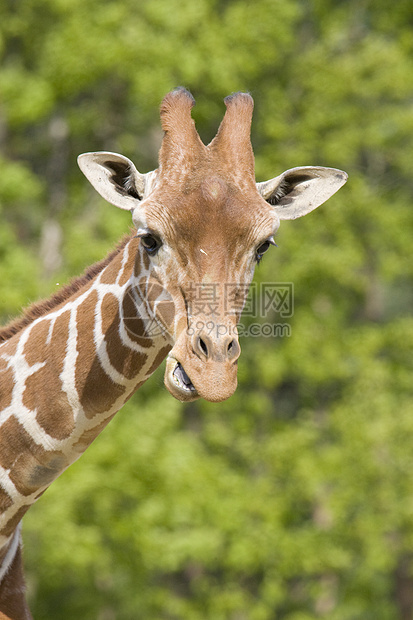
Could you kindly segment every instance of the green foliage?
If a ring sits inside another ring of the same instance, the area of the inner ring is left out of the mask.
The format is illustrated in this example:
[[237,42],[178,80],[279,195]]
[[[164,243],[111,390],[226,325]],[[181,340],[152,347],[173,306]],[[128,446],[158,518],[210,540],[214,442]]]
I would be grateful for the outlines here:
[[[404,592],[412,590],[413,526],[413,346],[411,237],[413,228],[411,157],[413,131],[412,2],[305,0],[200,0],[115,0],[81,2],[77,0],[20,0],[18,9],[9,1],[0,5],[0,315],[3,321],[39,295],[44,295],[103,255],[130,226],[128,215],[106,205],[89,189],[76,166],[76,155],[87,150],[115,150],[131,157],[143,172],[154,167],[161,137],[157,109],[162,96],[172,87],[184,83],[198,99],[193,113],[203,140],[212,138],[223,114],[222,98],[234,90],[251,90],[256,104],[253,132],[258,180],[269,178],[288,168],[308,164],[334,166],[349,172],[349,182],[330,202],[303,220],[283,223],[277,241],[257,271],[256,282],[293,282],[294,314],[289,320],[291,338],[243,338],[238,391],[227,403],[180,405],[162,389],[162,369],[140,390],[82,458],[53,485],[24,519],[25,552],[31,603],[36,618],[242,620],[389,620],[410,617],[413,612]],[[52,221],[63,234],[51,243],[45,226]],[[276,323],[283,320],[274,312],[261,320]],[[44,249],[50,246],[55,253],[47,260]]]

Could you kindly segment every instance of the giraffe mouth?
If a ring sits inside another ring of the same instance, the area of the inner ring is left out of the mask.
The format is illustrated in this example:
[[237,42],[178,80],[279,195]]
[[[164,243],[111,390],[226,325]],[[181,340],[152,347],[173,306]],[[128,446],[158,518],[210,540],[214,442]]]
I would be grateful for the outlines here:
[[173,378],[176,383],[180,388],[192,392],[196,390],[192,383],[190,379],[186,373],[182,365],[178,361],[172,374],[173,374]]
[[172,357],[168,357],[165,377],[165,384],[174,397],[182,401],[190,401],[199,398],[199,395],[191,380],[185,371],[181,363]]

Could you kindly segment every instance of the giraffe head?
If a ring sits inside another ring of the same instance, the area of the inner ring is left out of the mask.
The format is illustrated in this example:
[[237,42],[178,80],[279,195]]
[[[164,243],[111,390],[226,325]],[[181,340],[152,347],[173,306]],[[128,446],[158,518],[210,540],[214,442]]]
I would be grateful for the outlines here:
[[[238,93],[225,99],[226,112],[215,138],[206,146],[200,139],[191,116],[194,100],[188,91],[179,87],[163,99],[160,112],[164,135],[159,157],[159,169],[145,174],[139,173],[132,162],[124,156],[106,152],[86,153],[79,157],[80,168],[98,192],[108,201],[116,206],[130,211],[140,239],[137,260],[146,266],[148,274],[158,291],[153,300],[152,308],[168,334],[172,348],[166,361],[165,385],[176,398],[187,401],[202,397],[211,401],[222,401],[235,391],[237,380],[237,361],[240,351],[236,328],[256,264],[270,247],[281,220],[297,218],[310,212],[329,198],[346,182],[347,174],[335,169],[309,166],[291,169],[266,182],[255,183],[254,158],[250,140],[253,100],[249,94]],[[156,312],[156,303],[161,289],[167,291],[165,308],[173,308],[173,312]]]

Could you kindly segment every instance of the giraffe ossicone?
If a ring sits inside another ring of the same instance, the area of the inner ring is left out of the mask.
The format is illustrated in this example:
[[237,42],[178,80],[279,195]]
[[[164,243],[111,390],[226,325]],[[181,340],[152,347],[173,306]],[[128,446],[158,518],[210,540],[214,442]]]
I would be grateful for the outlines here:
[[240,354],[237,326],[256,264],[270,247],[281,220],[299,218],[322,204],[346,182],[347,175],[337,169],[307,166],[291,169],[269,181],[256,183],[250,135],[253,101],[249,94],[237,93],[225,99],[226,111],[215,138],[207,146],[201,141],[191,115],[194,98],[182,87],[166,95],[161,105],[161,121],[164,132],[157,170],[141,175],[128,157],[106,151],[79,155],[79,167],[98,192],[111,204],[130,211],[136,231],[125,238],[113,253],[49,299],[29,308],[23,316],[0,331],[0,578],[0,615],[13,620],[31,617],[24,598],[21,553],[16,532],[23,515],[58,475],[79,457],[129,398],[166,358],[165,385],[173,396],[184,402],[201,397],[217,403],[231,396],[237,385],[237,361]]

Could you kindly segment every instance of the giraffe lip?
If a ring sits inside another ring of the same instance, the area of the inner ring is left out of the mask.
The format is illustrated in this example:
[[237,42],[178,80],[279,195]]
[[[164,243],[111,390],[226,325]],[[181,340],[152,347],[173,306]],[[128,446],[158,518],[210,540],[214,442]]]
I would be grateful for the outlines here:
[[182,364],[173,356],[168,356],[166,365],[165,376],[165,385],[171,394],[180,401],[192,401],[197,399],[200,397],[197,390],[185,371]]
[[178,386],[180,388],[190,392],[196,392],[195,388],[180,362],[177,362],[172,374],[174,380]]

